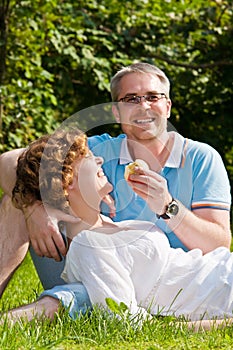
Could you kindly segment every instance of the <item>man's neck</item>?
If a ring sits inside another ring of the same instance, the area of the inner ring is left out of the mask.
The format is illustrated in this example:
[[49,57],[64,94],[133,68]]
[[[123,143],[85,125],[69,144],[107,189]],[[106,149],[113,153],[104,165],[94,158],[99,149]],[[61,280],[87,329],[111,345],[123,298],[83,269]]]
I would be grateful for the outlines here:
[[138,159],[142,159],[147,162],[151,170],[159,171],[165,166],[167,159],[168,159],[172,149],[174,141],[174,133],[166,133],[161,139],[156,138],[148,140],[139,141],[135,142],[134,140],[127,139],[127,143],[129,151],[133,160]]

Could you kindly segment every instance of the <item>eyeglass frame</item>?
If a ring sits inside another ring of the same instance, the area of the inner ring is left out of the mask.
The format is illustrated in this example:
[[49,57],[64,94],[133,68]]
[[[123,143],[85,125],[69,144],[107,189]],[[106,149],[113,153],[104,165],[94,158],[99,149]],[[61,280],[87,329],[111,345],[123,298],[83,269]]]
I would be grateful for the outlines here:
[[[150,103],[154,103],[158,101],[163,98],[167,98],[166,94],[164,93],[151,93],[153,94],[148,94],[140,96],[138,95],[129,95],[122,98],[116,101],[117,102],[121,102],[135,104],[140,104],[143,97],[145,101]],[[125,101],[126,98],[137,98],[140,100],[137,102],[133,102]],[[148,100],[149,96],[150,98],[151,96],[155,96],[157,97],[157,100],[153,101]],[[160,97],[156,96],[158,95],[160,95]]]

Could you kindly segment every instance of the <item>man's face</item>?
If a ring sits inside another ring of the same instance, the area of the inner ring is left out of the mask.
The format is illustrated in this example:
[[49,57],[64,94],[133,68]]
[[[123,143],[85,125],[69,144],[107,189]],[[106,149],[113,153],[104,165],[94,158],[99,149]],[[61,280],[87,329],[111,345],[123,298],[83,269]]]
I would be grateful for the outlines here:
[[[149,140],[160,137],[167,129],[167,119],[170,115],[171,104],[171,100],[166,98],[162,98],[155,102],[150,102],[142,98],[140,103],[136,104],[123,102],[119,102],[117,107],[115,108],[114,113],[116,118],[121,124],[123,132],[127,134],[128,138],[136,141]],[[118,100],[127,96],[136,95],[138,96],[151,95],[158,93],[165,93],[165,90],[158,77],[150,74],[131,73],[124,76],[121,80],[121,86],[120,95],[118,96]]]

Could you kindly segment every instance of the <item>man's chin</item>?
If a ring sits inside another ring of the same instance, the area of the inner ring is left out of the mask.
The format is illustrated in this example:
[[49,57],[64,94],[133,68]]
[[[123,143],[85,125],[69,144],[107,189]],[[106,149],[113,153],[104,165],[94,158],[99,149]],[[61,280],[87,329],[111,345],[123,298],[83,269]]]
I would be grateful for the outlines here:
[[140,130],[140,131],[136,133],[136,136],[138,140],[152,140],[156,138],[157,137],[157,133],[154,129],[153,131],[151,130]]
[[122,125],[122,131],[126,134],[128,139],[135,140],[150,140],[154,139],[158,137],[159,131],[156,127],[148,127],[148,128],[137,126],[132,127],[132,125],[130,125],[130,127],[124,125],[123,127]]

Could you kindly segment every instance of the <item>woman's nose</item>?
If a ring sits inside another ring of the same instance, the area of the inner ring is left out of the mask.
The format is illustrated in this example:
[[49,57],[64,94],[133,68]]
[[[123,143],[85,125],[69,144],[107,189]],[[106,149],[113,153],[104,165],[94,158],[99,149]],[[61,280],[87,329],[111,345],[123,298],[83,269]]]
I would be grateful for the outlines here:
[[98,156],[99,157],[95,157],[96,164],[99,166],[101,166],[104,162],[103,158]]

